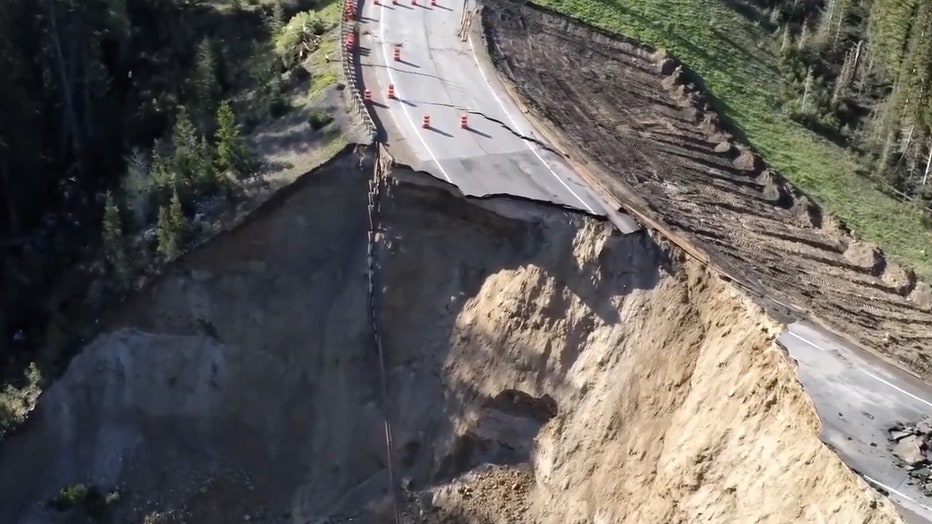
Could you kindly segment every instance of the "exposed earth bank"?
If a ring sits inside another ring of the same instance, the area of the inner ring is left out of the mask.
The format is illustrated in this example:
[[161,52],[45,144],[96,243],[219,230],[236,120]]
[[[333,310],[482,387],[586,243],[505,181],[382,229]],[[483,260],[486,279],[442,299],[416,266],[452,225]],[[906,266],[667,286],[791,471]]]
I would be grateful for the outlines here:
[[[608,224],[548,206],[506,199],[464,200],[436,179],[397,169],[385,206],[380,278],[384,287],[380,308],[398,477],[408,489],[402,506],[408,522],[896,522],[892,506],[843,465],[819,440],[820,423],[785,356],[773,343],[780,329],[757,306],[644,231],[623,237]],[[288,195],[262,208],[250,221],[179,261],[154,286],[122,305],[105,333],[88,345],[44,396],[28,425],[0,446],[0,522],[82,522],[80,510],[59,514],[44,505],[62,486],[82,482],[121,493],[108,510],[111,522],[289,522],[389,521],[378,363],[372,343],[367,306],[367,177],[349,154],[298,181]]]

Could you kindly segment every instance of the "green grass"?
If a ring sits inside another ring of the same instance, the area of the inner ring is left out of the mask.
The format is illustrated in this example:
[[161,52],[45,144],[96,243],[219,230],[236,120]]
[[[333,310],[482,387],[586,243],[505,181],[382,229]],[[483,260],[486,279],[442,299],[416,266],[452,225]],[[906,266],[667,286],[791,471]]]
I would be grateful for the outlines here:
[[[315,12],[326,24],[328,31],[322,37],[319,47],[312,53],[309,60],[308,69],[311,73],[311,79],[308,94],[310,99],[315,100],[320,99],[325,91],[332,86],[338,83],[340,76],[340,67],[339,63],[340,53],[339,47],[340,31],[340,21],[342,13],[342,1],[330,0]],[[326,61],[329,56],[330,62]]]
[[843,148],[817,136],[778,111],[777,89],[780,84],[773,38],[761,27],[731,10],[720,0],[535,0],[540,4],[604,29],[668,50],[699,74],[719,104],[719,110],[737,126],[738,130],[762,155],[768,163],[809,194],[825,209],[842,219],[862,238],[877,243],[889,254],[913,267],[922,279],[932,282],[932,260],[921,251],[932,239],[932,233],[923,223],[923,213],[910,204],[899,202],[878,190],[871,182],[856,174],[857,167]]

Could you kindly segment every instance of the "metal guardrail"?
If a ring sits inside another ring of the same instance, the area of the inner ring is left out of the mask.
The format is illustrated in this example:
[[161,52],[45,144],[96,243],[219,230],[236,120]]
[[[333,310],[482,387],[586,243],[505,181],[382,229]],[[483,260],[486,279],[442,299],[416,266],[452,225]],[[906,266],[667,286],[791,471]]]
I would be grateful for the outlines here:
[[[371,116],[363,100],[356,72],[358,56],[358,46],[357,23],[359,15],[359,4],[352,0],[343,0],[343,14],[340,24],[340,58],[344,80],[350,92],[350,97],[354,109],[362,119],[371,143],[375,142],[377,138],[377,129]],[[346,15],[348,4],[356,4],[352,12],[352,19],[348,20]],[[354,37],[354,44],[350,50],[347,45],[347,38],[351,33]]]

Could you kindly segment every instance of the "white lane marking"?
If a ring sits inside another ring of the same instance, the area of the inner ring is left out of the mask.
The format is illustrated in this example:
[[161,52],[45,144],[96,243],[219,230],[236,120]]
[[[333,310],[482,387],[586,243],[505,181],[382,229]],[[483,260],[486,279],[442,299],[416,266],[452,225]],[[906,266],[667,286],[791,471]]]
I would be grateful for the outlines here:
[[[489,89],[489,91],[512,124],[518,133],[523,134],[520,127],[506,107],[489,80],[483,69],[476,53],[471,36],[468,40],[474,61]],[[593,214],[598,214],[571,188],[567,184],[563,179],[559,177],[553,169],[527,140],[521,140],[528,148],[548,170],[556,180],[560,182],[581,204]]]
[[911,502],[919,506],[928,512],[932,512],[932,508],[929,507],[903,493],[872,478],[866,475],[861,476],[870,483],[874,484],[881,487],[885,490]]
[[[927,406],[932,407],[932,403],[921,398],[872,373],[861,368],[856,368],[861,372],[870,377],[911,398],[926,405]],[[788,330],[787,329],[786,333],[802,341],[823,352],[828,352],[829,350],[819,345],[814,342]]]
[[829,352],[829,350],[815,343],[810,340],[803,337],[791,331],[787,330],[785,333],[796,338],[804,342],[821,351],[825,352]]
[[927,406],[932,407],[932,403],[929,402],[899,387],[891,383],[886,380],[871,373],[865,370],[860,369],[863,373],[888,386],[900,392],[905,395],[914,399],[926,405]]
[[[385,21],[387,17],[387,11],[383,2],[379,2],[382,13],[379,20],[380,30],[380,44],[387,74],[391,83],[395,85],[396,89],[396,96],[400,98],[401,96],[399,85],[395,80],[392,74],[392,67],[387,52],[387,43],[385,40]],[[453,183],[451,178],[447,173],[426,142],[422,135],[421,130],[415,123],[411,116],[405,103],[398,100],[403,112],[417,137],[430,157],[436,164],[444,177],[448,182]]]

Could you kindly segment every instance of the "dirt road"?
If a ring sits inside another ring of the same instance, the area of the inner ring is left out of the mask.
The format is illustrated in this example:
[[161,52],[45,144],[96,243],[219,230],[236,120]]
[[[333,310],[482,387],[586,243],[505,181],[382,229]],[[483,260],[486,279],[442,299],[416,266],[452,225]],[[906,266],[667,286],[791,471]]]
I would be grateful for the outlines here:
[[529,110],[550,126],[564,151],[580,152],[581,159],[616,197],[688,236],[726,270],[759,285],[767,293],[786,303],[808,305],[815,316],[875,351],[888,356],[927,379],[932,378],[932,300],[928,287],[871,246],[856,241],[843,225],[823,213],[724,130],[711,107],[674,60],[534,8],[497,1],[483,9],[482,24],[493,59]]

